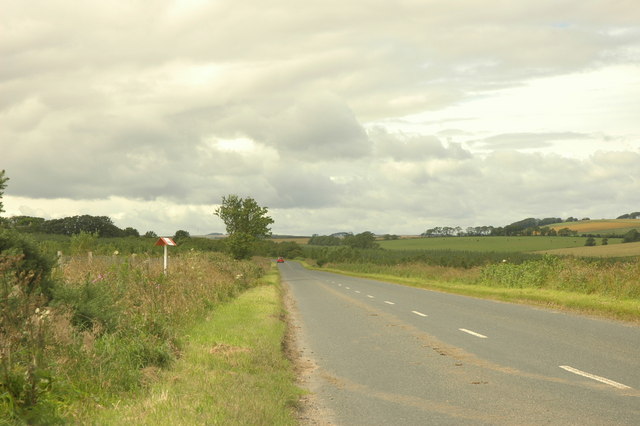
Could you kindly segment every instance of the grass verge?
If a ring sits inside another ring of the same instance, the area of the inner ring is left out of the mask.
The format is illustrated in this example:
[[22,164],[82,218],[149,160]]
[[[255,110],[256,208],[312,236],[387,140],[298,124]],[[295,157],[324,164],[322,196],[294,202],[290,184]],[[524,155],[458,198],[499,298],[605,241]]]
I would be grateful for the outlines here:
[[182,355],[171,369],[146,372],[152,379],[148,392],[139,398],[102,411],[91,421],[101,424],[199,424],[290,425],[296,424],[294,407],[302,392],[296,385],[293,367],[283,354],[282,347],[286,327],[277,272],[275,268],[263,280],[267,281],[265,285],[250,289],[231,302],[221,306],[211,313],[208,318],[189,329]]
[[305,267],[319,270],[395,283],[414,287],[463,295],[517,303],[521,303],[554,308],[590,315],[640,324],[640,301],[636,299],[623,299],[592,294],[582,294],[573,292],[547,289],[531,288],[513,288],[495,287],[477,284],[470,284],[454,281],[447,282],[434,279],[418,279],[410,277],[400,277],[388,274],[374,273],[356,273],[335,268],[318,268],[305,263]]

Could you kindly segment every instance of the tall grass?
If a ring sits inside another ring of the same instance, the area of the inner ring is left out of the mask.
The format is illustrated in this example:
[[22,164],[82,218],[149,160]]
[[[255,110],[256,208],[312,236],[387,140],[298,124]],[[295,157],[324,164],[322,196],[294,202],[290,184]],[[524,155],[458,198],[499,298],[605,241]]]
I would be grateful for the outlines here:
[[542,260],[525,262],[521,264],[502,263],[485,266],[482,270],[479,282],[485,285],[514,288],[535,288],[566,291],[584,294],[597,294],[622,299],[640,299],[640,260],[633,261],[619,262],[568,257],[563,258],[547,255]]
[[186,252],[171,258],[169,276],[162,274],[162,264],[147,256],[125,257],[114,256],[89,258],[85,256],[72,258],[55,269],[52,274],[54,282],[53,297],[49,302],[37,297],[14,297],[14,288],[20,288],[19,276],[4,273],[0,274],[7,296],[2,301],[2,314],[14,312],[13,326],[1,330],[2,343],[11,342],[11,352],[2,351],[2,360],[6,373],[0,383],[0,423],[23,422],[44,423],[83,422],[87,413],[99,406],[107,405],[130,393],[143,389],[153,371],[170,366],[180,356],[183,343],[181,329],[202,317],[213,308],[254,284],[266,267],[255,262],[236,262],[219,253]]

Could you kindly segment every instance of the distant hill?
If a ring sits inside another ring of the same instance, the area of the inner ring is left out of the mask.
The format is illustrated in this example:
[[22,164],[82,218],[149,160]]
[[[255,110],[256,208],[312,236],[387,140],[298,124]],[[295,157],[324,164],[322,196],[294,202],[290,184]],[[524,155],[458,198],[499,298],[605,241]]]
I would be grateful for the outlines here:
[[640,219],[601,219],[599,220],[585,220],[570,222],[557,223],[549,225],[549,226],[557,231],[564,228],[568,228],[576,231],[581,234],[622,235],[633,229],[640,230]]

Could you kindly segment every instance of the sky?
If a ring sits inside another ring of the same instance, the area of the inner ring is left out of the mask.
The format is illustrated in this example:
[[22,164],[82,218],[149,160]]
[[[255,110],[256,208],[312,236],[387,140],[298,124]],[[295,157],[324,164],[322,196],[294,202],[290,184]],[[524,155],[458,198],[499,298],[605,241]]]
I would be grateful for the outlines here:
[[382,234],[415,235],[435,226],[503,226],[528,217],[614,218],[640,209],[640,8],[635,0],[345,0],[125,0],[0,0],[0,166],[9,178],[3,199],[5,217],[25,215],[49,219],[86,214],[111,217],[116,225],[169,236],[182,229],[196,235],[225,231],[223,222],[213,213],[225,195],[249,196],[268,209],[274,234],[303,235],[369,231]]

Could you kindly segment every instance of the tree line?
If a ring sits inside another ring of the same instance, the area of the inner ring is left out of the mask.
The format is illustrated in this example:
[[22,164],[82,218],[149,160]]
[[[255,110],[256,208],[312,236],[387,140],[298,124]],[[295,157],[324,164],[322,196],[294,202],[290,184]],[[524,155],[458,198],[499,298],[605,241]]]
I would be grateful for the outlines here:
[[[63,235],[70,236],[82,233],[96,234],[100,237],[137,237],[141,236],[138,230],[132,227],[120,228],[113,223],[112,219],[106,216],[77,215],[56,219],[46,219],[38,217],[26,216],[15,216],[5,219],[8,226],[18,231],[32,233],[58,234]],[[157,237],[156,232],[149,231],[142,236],[149,237]]]
[[[557,217],[542,218],[544,219],[532,218],[527,218],[502,227],[484,226],[468,227],[464,229],[458,226],[454,227],[436,227],[428,229],[420,235],[424,237],[470,236],[573,236],[578,235],[578,232],[567,227],[557,230],[548,225],[563,223],[591,220],[587,217],[580,219],[573,217],[564,219]],[[640,218],[640,212],[626,214],[618,217],[618,219],[633,219]],[[618,237],[623,238],[623,235],[606,234],[610,237]],[[602,235],[588,235],[595,237],[599,237]]]
[[328,246],[345,246],[353,248],[360,248],[364,249],[373,248],[378,248],[379,245],[376,241],[376,235],[368,230],[359,234],[345,233],[340,236],[331,235],[327,236],[323,236],[315,234],[310,238],[307,244],[311,245]]

